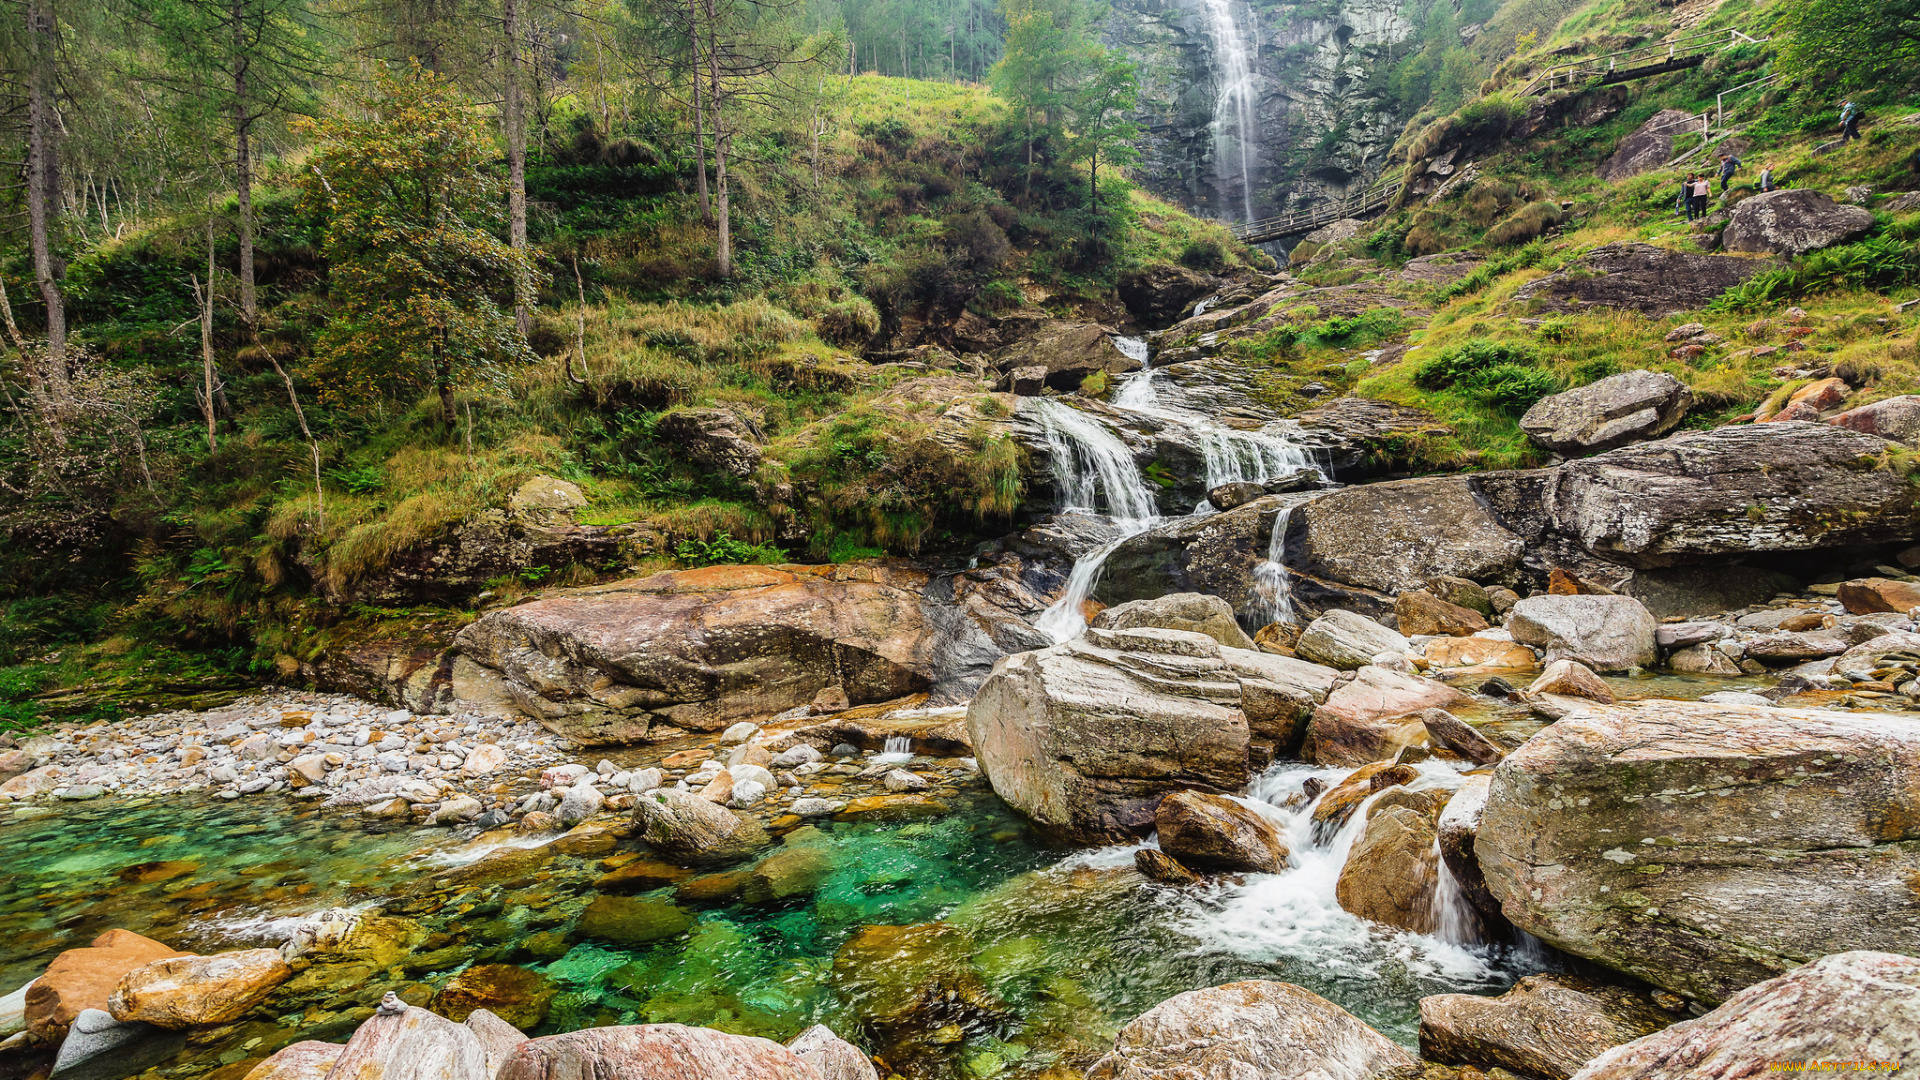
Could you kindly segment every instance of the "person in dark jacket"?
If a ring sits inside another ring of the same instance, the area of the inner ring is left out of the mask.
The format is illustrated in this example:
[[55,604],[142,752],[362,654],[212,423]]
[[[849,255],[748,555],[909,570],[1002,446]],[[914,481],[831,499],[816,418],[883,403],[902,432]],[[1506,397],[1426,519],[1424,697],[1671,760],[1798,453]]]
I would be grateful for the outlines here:
[[1677,210],[1685,216],[1686,220],[1691,221],[1694,217],[1694,211],[1693,192],[1697,174],[1687,173],[1682,183],[1677,206]]
[[1840,119],[1842,127],[1842,144],[1861,138],[1857,127],[1863,114],[1861,109],[1855,102],[1847,101],[1842,104]]
[[1731,178],[1742,163],[1739,159],[1723,152],[1719,157],[1720,164],[1718,172],[1721,193],[1725,195]]

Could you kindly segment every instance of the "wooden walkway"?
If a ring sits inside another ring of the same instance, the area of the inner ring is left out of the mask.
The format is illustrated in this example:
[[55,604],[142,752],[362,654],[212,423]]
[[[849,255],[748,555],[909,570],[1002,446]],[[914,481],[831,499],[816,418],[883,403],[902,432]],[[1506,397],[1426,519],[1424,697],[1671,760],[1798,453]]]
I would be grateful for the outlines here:
[[1336,221],[1348,218],[1364,218],[1382,210],[1391,202],[1405,176],[1402,168],[1378,178],[1363,192],[1339,201],[1320,205],[1310,209],[1263,219],[1232,227],[1236,238],[1247,244],[1258,244],[1304,234]]
[[1728,29],[1685,36],[1624,51],[1577,59],[1554,65],[1537,74],[1520,92],[1522,96],[1534,96],[1561,89],[1618,83],[1698,66],[1712,53],[1745,43],[1758,44],[1769,39],[1755,39],[1737,30]]

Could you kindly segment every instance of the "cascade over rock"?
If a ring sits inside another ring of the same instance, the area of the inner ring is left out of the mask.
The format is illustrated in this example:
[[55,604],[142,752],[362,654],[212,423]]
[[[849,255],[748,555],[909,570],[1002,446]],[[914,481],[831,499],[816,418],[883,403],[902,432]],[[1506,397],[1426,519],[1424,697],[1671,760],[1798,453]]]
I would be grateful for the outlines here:
[[1912,793],[1920,782],[1920,724],[1907,715],[1651,701],[1586,708],[1556,721],[1496,766],[1472,847],[1489,889],[1512,924],[1564,950],[1709,1004],[1831,951],[1870,946],[1920,951],[1920,921],[1915,920],[1911,884],[1920,873],[1920,823],[1911,812]]

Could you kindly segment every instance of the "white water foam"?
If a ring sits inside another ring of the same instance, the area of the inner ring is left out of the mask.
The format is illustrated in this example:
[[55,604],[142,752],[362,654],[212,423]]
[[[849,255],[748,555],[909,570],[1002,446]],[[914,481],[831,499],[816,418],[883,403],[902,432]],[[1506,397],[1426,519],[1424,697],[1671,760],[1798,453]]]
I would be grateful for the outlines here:
[[1090,595],[1107,558],[1124,540],[1148,530],[1159,518],[1155,497],[1124,442],[1110,429],[1096,418],[1053,399],[1038,399],[1032,406],[1047,439],[1062,510],[1082,510],[1105,514],[1120,531],[1116,538],[1077,559],[1062,596],[1037,619],[1034,625],[1056,643],[1072,640],[1087,628],[1081,608]]
[[1291,579],[1284,562],[1284,543],[1293,508],[1289,506],[1280,510],[1272,523],[1267,556],[1252,570],[1253,594],[1249,602],[1249,614],[1262,626],[1275,622],[1292,623],[1298,621],[1291,594]]
[[887,737],[882,752],[871,759],[872,763],[903,763],[914,758],[911,740],[908,736],[893,735]]
[[1145,339],[1133,336],[1115,335],[1111,339],[1117,350],[1127,357],[1144,364],[1149,360],[1149,348]]

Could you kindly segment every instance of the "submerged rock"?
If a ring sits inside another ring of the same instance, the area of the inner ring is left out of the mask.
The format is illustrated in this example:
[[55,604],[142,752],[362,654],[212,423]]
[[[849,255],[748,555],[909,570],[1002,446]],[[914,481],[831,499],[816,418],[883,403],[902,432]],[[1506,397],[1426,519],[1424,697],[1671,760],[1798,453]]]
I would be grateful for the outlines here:
[[1198,884],[1201,878],[1165,852],[1154,848],[1141,848],[1134,853],[1134,867],[1146,878],[1159,883],[1178,886]]
[[254,949],[207,956],[180,956],[160,960],[125,973],[109,1000],[108,1011],[122,1022],[144,1022],[171,1029],[229,1023],[238,1020],[294,974],[277,949]]
[[[457,1022],[469,1022],[477,1015],[484,1013],[516,1029],[533,1029],[545,1020],[550,1004],[558,989],[545,975],[527,968],[505,964],[479,964],[467,968],[450,979],[432,1001],[433,1010]],[[478,1033],[479,1025],[469,1023]]]
[[1412,1056],[1339,1007],[1293,984],[1248,980],[1180,994],[1163,1002],[1126,1025],[1116,1038],[1114,1049],[1088,1069],[1087,1080],[1186,1080],[1190,1078],[1245,1080],[1370,1080],[1389,1070],[1416,1066]]
[[1431,1061],[1488,1068],[1498,1066],[1545,1080],[1565,1080],[1602,1052],[1668,1027],[1677,1018],[1656,1007],[1648,994],[1572,975],[1529,975],[1497,999],[1467,994],[1434,995],[1420,999],[1420,1056]]
[[1920,1068],[1920,959],[1868,950],[1829,955],[1780,977],[1747,988],[1710,1013],[1607,1051],[1574,1074],[1574,1080],[1682,1080],[1743,1075],[1764,1067],[1755,1063],[1870,1063],[1868,1069],[1891,1072]]
[[1547,727],[1496,767],[1473,848],[1489,889],[1513,924],[1563,950],[1701,1001],[1712,1002],[1836,949],[1871,947],[1920,951],[1920,923],[1913,918],[1912,882],[1920,879],[1920,821],[1911,813],[1910,794],[1920,779],[1920,729],[1906,716],[1660,701],[1591,707]]

